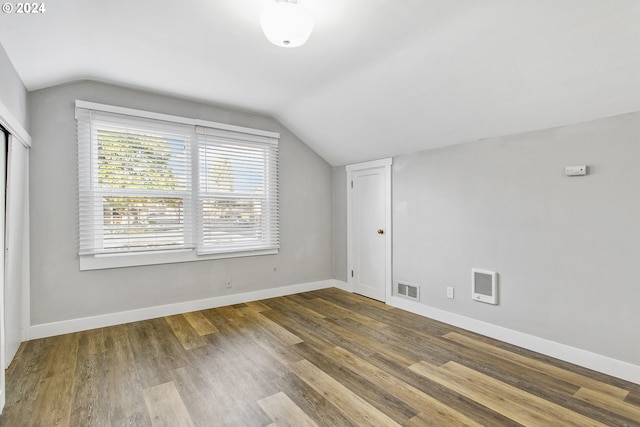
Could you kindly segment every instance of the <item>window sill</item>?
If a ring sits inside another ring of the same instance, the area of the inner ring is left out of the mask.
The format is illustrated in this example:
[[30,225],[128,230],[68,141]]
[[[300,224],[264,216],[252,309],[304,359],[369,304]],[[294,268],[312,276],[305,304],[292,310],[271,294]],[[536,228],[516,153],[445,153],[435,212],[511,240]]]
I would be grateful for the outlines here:
[[186,249],[182,250],[154,252],[148,252],[117,254],[85,255],[80,256],[80,271],[153,265],[177,263],[221,259],[246,257],[278,254],[278,249],[259,250],[240,252],[205,254],[197,254],[195,249]]

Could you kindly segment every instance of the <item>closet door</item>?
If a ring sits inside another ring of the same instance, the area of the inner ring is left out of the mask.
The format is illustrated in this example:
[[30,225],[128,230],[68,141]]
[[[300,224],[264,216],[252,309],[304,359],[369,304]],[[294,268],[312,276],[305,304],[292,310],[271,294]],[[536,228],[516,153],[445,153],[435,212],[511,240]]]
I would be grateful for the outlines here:
[[5,293],[5,316],[5,369],[11,363],[23,339],[23,292],[25,273],[25,229],[28,222],[28,217],[25,209],[26,193],[28,149],[22,144],[9,136],[6,164],[6,176],[5,245]]
[[[0,187],[0,224],[3,224],[0,228],[0,241],[4,243],[5,221],[5,208],[6,158],[8,143],[8,133],[0,126],[0,178],[3,184]],[[0,255],[0,285],[2,292],[0,292],[0,365],[4,368],[6,366],[5,355],[5,302],[4,298],[5,290],[5,251],[3,249]],[[2,373],[0,376],[0,412],[4,407],[6,399],[5,386],[5,378],[4,369],[2,369]]]
[[346,166],[348,183],[347,194],[348,263],[348,282],[353,292],[384,302],[391,293],[391,158]]

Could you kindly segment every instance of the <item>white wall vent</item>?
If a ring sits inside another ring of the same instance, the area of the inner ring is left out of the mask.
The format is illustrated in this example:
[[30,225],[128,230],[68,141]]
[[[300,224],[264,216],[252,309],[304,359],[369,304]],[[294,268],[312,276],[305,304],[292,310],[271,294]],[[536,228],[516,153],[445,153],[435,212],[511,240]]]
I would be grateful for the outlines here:
[[396,293],[399,296],[414,300],[419,301],[419,287],[420,286],[401,282],[397,282]]
[[473,268],[472,271],[472,299],[476,301],[497,305],[498,301],[497,291],[498,293],[497,280],[497,273],[490,271],[477,269]]

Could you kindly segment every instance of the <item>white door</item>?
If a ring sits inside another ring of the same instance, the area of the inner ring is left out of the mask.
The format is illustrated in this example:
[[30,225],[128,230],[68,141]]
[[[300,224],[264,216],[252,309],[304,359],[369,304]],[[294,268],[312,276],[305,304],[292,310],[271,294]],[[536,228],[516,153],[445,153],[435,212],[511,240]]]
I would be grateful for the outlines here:
[[11,363],[22,341],[23,330],[22,326],[24,271],[25,231],[26,222],[25,199],[27,176],[28,151],[26,147],[11,137],[9,137],[7,156],[5,207],[5,257],[4,261],[5,271],[4,313],[5,329],[5,369]]
[[348,244],[349,248],[348,257],[348,280],[354,292],[377,300],[385,302],[391,290],[391,225],[390,174],[391,159],[370,162],[347,166],[348,200]]
[[[0,365],[2,368],[0,376],[0,412],[3,410],[6,399],[5,390],[5,332],[4,305],[4,291],[5,287],[4,264],[4,249],[0,254],[0,285],[1,289],[0,296]],[[6,157],[6,153],[8,141],[8,135],[0,128],[0,175],[2,183],[0,186],[0,199],[1,203],[0,210],[0,241],[4,242],[5,209],[4,205],[5,195]]]

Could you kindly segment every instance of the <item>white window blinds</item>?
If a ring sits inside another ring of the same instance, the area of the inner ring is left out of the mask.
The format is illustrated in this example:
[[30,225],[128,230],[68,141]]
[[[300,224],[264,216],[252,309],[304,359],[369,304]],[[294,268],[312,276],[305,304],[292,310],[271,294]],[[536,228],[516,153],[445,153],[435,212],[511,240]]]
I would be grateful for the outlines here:
[[263,249],[275,249],[279,248],[278,225],[278,150],[277,140],[271,138],[200,127],[198,127],[199,187],[198,185],[199,253],[211,253]]
[[200,254],[227,254],[278,250],[279,246],[278,229],[278,140],[264,131],[262,135],[236,131],[233,126],[221,129],[186,123],[189,119],[177,118],[178,122],[148,118],[154,113],[144,113],[147,117],[76,107],[78,129],[80,256],[88,255],[179,250],[193,250]]
[[79,151],[80,254],[88,254],[192,248],[190,228],[192,221],[188,207],[191,202],[191,173],[190,144],[192,133],[188,126],[146,119],[133,119],[124,115],[77,109]]

